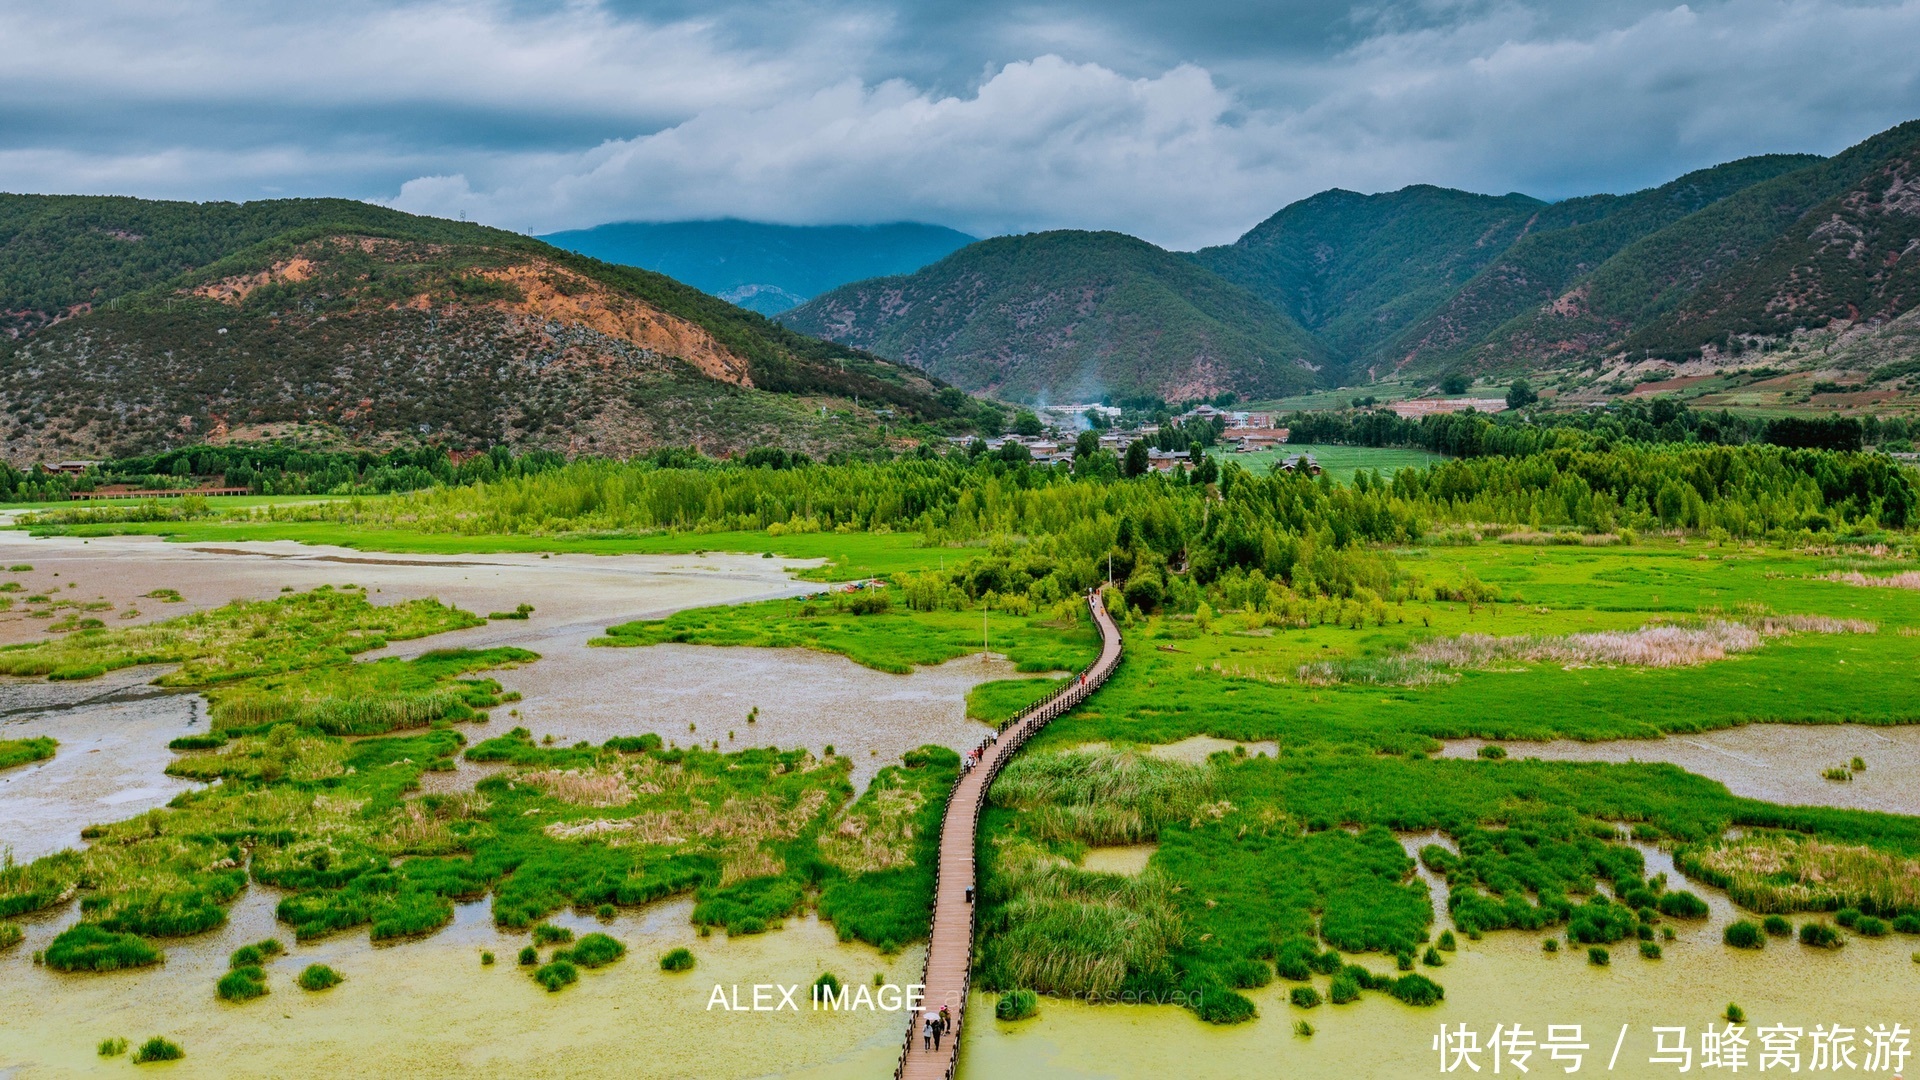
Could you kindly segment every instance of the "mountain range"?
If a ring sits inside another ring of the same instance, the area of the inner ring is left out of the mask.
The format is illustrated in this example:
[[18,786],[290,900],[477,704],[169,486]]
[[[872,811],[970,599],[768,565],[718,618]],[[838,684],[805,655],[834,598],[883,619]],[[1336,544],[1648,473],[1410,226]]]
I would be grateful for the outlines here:
[[966,431],[982,405],[911,368],[801,334],[660,274],[592,259],[511,232],[407,214],[348,200],[308,199],[202,204],[105,197],[6,195],[0,199],[0,447],[14,462],[135,453],[201,441],[278,437],[364,446],[419,441],[629,454],[663,445],[692,445],[716,453],[769,444],[810,451],[879,445],[894,424]]
[[909,222],[872,225],[792,226],[724,219],[660,223],[622,222],[540,236],[555,246],[609,262],[639,267],[661,273],[750,310],[776,315],[834,287],[865,278],[910,273],[975,240],[972,236],[946,227]]
[[1659,364],[1719,365],[1756,350],[1792,350],[1809,330],[1835,331],[1863,355],[1886,361],[1910,353],[1920,244],[1920,120],[1885,131],[1831,158],[1783,154],[1747,158],[1691,173],[1647,191],[1548,202],[1518,194],[1491,196],[1421,185],[1373,196],[1333,189],[1289,205],[1229,245],[1176,254],[1120,234],[1059,231],[980,241],[914,273],[843,285],[780,316],[791,327],[913,364],[965,388],[1031,401],[1154,394],[1174,401],[1231,392],[1250,399],[1395,377],[1419,381],[1450,371],[1495,375],[1580,372],[1583,383]]

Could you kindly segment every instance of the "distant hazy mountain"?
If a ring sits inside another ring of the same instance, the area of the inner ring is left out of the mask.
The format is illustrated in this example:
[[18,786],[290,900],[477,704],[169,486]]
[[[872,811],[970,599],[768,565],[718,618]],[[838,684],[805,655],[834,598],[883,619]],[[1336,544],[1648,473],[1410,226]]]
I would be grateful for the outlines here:
[[746,308],[772,316],[840,285],[867,278],[910,273],[973,241],[974,237],[945,227],[911,222],[863,226],[788,226],[726,219],[664,223],[623,222],[541,236],[553,245],[606,261],[643,268],[664,274]]
[[911,275],[877,279],[838,288],[782,316],[783,324],[912,364],[957,385],[1025,401],[1060,401],[1148,393],[1177,400],[1234,391],[1251,397],[1278,394],[1313,386],[1325,352],[1285,313],[1180,255],[1120,233],[1065,230],[991,239],[973,244]]

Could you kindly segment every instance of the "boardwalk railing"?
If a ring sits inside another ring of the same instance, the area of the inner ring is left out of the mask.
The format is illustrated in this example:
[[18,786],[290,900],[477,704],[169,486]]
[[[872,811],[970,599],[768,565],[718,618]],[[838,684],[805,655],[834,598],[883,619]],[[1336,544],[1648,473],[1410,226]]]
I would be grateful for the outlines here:
[[1079,672],[1061,688],[1002,723],[975,768],[963,770],[950,791],[934,873],[934,902],[928,949],[921,982],[925,988],[925,1009],[935,1012],[946,1005],[954,1019],[953,1042],[938,1051],[914,1051],[916,1026],[924,1022],[921,1014],[911,1014],[895,1080],[951,1079],[958,1062],[958,1036],[970,986],[977,926],[976,905],[970,895],[976,884],[974,860],[979,822],[992,783],[1006,763],[1032,737],[1054,719],[1073,709],[1102,685],[1119,664],[1123,653],[1120,636],[1096,591],[1087,596],[1092,617],[1103,641],[1100,656],[1093,664]]

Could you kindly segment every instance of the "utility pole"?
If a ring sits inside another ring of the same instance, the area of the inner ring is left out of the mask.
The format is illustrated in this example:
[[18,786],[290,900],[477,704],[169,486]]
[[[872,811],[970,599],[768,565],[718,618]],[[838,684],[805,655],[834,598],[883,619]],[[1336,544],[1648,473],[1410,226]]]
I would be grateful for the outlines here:
[[988,607],[987,603],[983,598],[983,647],[982,658],[983,662],[989,659],[988,638]]

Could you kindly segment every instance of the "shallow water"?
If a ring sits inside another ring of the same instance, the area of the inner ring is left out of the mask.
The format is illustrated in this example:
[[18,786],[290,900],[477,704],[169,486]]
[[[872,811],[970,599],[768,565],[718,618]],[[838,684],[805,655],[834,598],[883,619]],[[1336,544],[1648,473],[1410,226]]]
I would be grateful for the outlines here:
[[[493,711],[490,728],[467,729],[471,739],[518,725],[562,745],[653,732],[678,745],[718,743],[721,750],[755,747],[808,748],[821,755],[829,745],[852,760],[855,787],[863,787],[880,768],[920,745],[934,742],[963,752],[993,729],[965,716],[966,693],[981,682],[1023,677],[1005,658],[964,657],[902,676],[862,667],[842,656],[795,648],[774,649],[666,644],[642,647],[587,648],[584,635],[525,639],[524,646],[542,654],[540,662],[493,674],[506,688],[520,692],[524,700]],[[449,643],[459,635],[444,635],[431,641]],[[760,710],[753,724],[745,719],[755,706]]]
[[163,774],[174,755],[165,744],[180,735],[207,729],[204,701],[196,695],[168,693],[146,685],[160,669],[146,668],[117,672],[82,683],[53,683],[8,680],[0,684],[0,739],[51,736],[60,742],[53,759],[0,772],[0,848],[11,848],[15,859],[25,862],[65,847],[84,847],[78,833],[87,824],[122,820],[165,804],[178,793],[199,785]]
[[[270,994],[239,1006],[217,1001],[213,990],[232,948],[270,935],[292,940],[271,918],[276,892],[255,886],[236,905],[228,928],[192,939],[166,943],[168,960],[161,968],[101,975],[62,975],[31,965],[30,955],[75,917],[30,921],[24,946],[0,954],[0,1075],[23,1079],[126,1073],[127,1061],[98,1059],[95,1045],[111,1035],[137,1042],[162,1033],[186,1049],[185,1070],[203,1076],[407,1076],[872,1077],[890,1071],[905,1020],[894,1013],[815,1013],[807,1010],[807,985],[826,970],[849,982],[868,982],[877,971],[896,984],[918,978],[922,954],[913,948],[889,958],[866,946],[839,944],[831,928],[811,918],[790,921],[784,930],[743,938],[699,938],[688,922],[688,902],[667,902],[605,922],[566,914],[551,920],[580,932],[603,930],[628,945],[627,958],[599,971],[582,971],[580,984],[549,994],[514,962],[529,937],[496,930],[485,902],[458,906],[455,924],[424,940],[375,948],[360,931],[301,946],[268,965]],[[745,1001],[753,983],[799,984],[800,1012],[730,1014],[706,1009],[714,984],[742,984]],[[300,991],[292,980],[308,963],[330,964],[346,978],[339,987],[317,994]],[[683,945],[699,960],[694,971],[669,975],[658,968],[659,955]],[[497,964],[481,967],[481,950],[495,952]]]
[[1158,849],[1158,843],[1089,847],[1080,864],[1081,869],[1097,872],[1134,876],[1144,872],[1152,856]]
[[[1894,1023],[1920,1030],[1920,965],[1909,959],[1920,937],[1856,938],[1836,953],[1773,940],[1759,953],[1726,948],[1719,939],[1725,924],[1740,915],[1721,892],[1686,880],[1659,850],[1636,844],[1648,857],[1648,873],[1667,872],[1672,886],[1689,888],[1708,900],[1712,913],[1704,920],[1676,921],[1677,941],[1663,943],[1664,959],[1642,960],[1633,941],[1613,945],[1611,966],[1591,967],[1583,950],[1546,954],[1539,947],[1544,934],[1497,932],[1476,942],[1462,938],[1442,969],[1421,969],[1445,987],[1447,999],[1431,1009],[1415,1009],[1373,992],[1353,1004],[1300,1010],[1287,1003],[1288,981],[1246,992],[1261,1010],[1258,1020],[1232,1027],[1212,1027],[1174,1006],[1100,1006],[1043,998],[1039,1017],[1009,1025],[992,1019],[992,996],[977,994],[959,1076],[971,1080],[1032,1077],[1183,1078],[1414,1076],[1439,1073],[1439,1056],[1431,1047],[1439,1027],[1466,1024],[1484,1043],[1496,1025],[1523,1025],[1542,1041],[1548,1024],[1580,1024],[1590,1049],[1581,1073],[1604,1072],[1623,1024],[1628,1032],[1611,1076],[1673,1077],[1678,1066],[1653,1063],[1652,1026],[1684,1026],[1697,1056],[1701,1028],[1718,1021],[1729,1000],[1745,1008],[1753,1050],[1759,1025],[1851,1025],[1863,1039],[1867,1025]],[[1532,1059],[1533,1072],[1561,1076],[1564,1065],[1546,1065],[1541,1054]],[[1391,962],[1376,955],[1357,960],[1379,971],[1391,971]],[[1316,1028],[1310,1039],[1292,1033],[1301,1018]],[[1432,835],[1402,837],[1413,851]],[[1491,1058],[1481,1055],[1481,1075],[1492,1075]],[[1443,883],[1434,892],[1437,906],[1445,904]],[[1325,996],[1328,980],[1317,976],[1314,983]]]
[[[1920,815],[1920,726],[1806,725],[1754,724],[1741,727],[1653,740],[1500,742],[1511,757],[1577,761],[1668,762],[1725,784],[1734,794],[1789,805],[1819,805]],[[1869,767],[1846,783],[1822,779],[1822,770],[1845,764],[1854,757],[1861,757]],[[1473,757],[1486,740],[1470,739],[1447,742],[1443,757]]]

